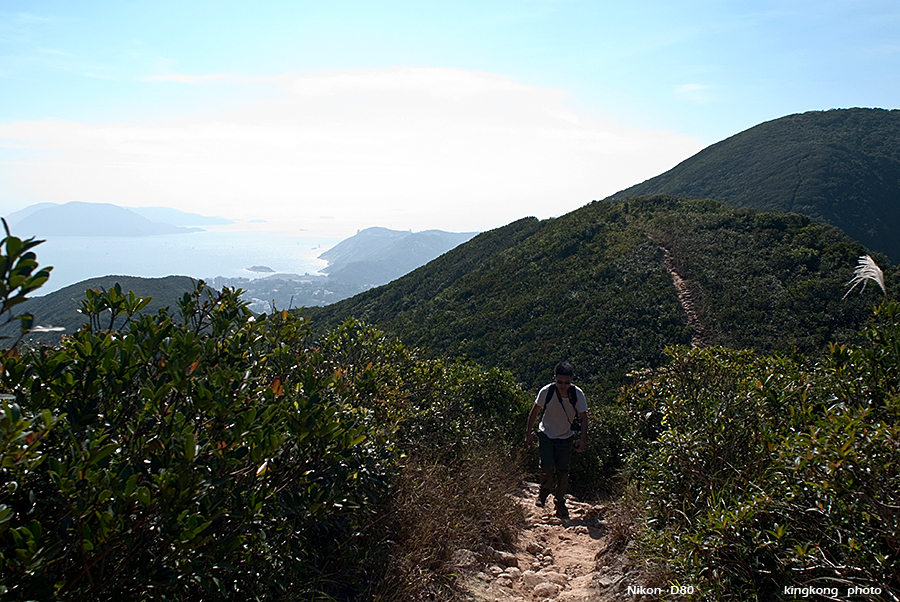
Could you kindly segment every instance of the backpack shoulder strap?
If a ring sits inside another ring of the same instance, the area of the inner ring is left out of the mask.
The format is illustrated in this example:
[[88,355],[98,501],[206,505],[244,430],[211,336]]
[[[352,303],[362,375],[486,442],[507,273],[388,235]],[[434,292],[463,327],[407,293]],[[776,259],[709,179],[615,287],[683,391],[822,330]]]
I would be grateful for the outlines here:
[[545,398],[544,409],[549,405],[554,396],[559,397],[557,388],[555,384],[551,384],[548,390]]
[[577,414],[577,407],[578,395],[577,390],[574,385],[570,385],[569,394],[568,400],[575,409]]
[[555,395],[558,397],[558,393],[557,389],[555,385],[551,383],[546,395],[541,413],[541,417],[543,418],[543,415],[546,411],[548,406]]

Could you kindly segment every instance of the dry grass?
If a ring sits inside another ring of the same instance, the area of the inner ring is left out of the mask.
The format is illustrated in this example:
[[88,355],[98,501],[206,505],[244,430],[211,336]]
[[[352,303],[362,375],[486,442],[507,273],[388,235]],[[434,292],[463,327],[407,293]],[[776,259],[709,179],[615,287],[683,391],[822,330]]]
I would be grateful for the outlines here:
[[429,463],[413,458],[401,475],[388,529],[393,548],[377,598],[383,601],[400,602],[418,600],[455,600],[458,596],[455,586],[457,569],[452,562],[454,552],[461,549],[475,550],[486,544],[501,549],[512,545],[524,523],[523,511],[511,498],[522,476],[516,464],[503,454],[487,449],[481,449],[449,466]]

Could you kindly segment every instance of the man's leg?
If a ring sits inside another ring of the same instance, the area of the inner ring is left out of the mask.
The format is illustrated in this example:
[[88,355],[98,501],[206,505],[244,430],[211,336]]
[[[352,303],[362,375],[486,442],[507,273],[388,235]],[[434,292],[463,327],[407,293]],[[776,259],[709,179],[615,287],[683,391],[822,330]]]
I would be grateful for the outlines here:
[[547,498],[553,489],[553,479],[555,467],[555,459],[554,446],[552,442],[547,436],[542,433],[538,433],[539,447],[539,455],[541,468],[540,487],[537,503],[538,506],[543,507]]
[[567,488],[569,466],[573,448],[573,437],[566,439],[554,440],[554,461],[556,476],[555,490],[554,491],[556,506],[556,514],[561,517],[568,518],[568,513],[565,503],[565,496]]

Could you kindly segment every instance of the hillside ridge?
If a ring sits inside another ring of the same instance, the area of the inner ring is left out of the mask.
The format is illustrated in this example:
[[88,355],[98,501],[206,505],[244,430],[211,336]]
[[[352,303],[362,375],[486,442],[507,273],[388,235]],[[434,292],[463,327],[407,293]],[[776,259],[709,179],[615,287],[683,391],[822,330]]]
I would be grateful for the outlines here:
[[794,114],[762,123],[707,147],[664,173],[611,195],[604,200],[622,200],[632,197],[665,194],[691,198],[711,198],[734,207],[748,207],[766,211],[794,212],[836,226],[869,248],[887,254],[895,264],[900,262],[900,154],[900,110],[852,108]]
[[[421,347],[436,355],[463,357],[512,371],[525,387],[536,390],[549,379],[548,371],[560,359],[569,359],[577,369],[579,381],[605,398],[614,396],[630,372],[663,365],[666,347],[700,341],[767,352],[798,350],[817,355],[829,344],[855,337],[870,312],[867,298],[841,298],[858,256],[868,251],[837,229],[801,215],[732,208],[715,201],[659,196],[616,201],[597,201],[561,217],[541,221],[529,219],[481,235],[394,282],[329,306],[305,310],[316,330],[326,330],[352,317],[369,322],[409,345]],[[891,273],[890,263],[880,254],[876,261]],[[672,271],[682,280],[683,288],[674,283]],[[662,246],[671,253],[668,266]]]

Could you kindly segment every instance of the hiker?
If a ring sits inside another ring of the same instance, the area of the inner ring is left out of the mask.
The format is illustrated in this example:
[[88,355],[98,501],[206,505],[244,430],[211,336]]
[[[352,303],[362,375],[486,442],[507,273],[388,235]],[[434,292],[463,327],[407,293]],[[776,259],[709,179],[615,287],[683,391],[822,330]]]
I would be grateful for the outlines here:
[[[532,432],[535,421],[543,409],[538,435],[541,470],[540,488],[536,504],[543,507],[550,492],[554,493],[556,515],[561,518],[569,518],[565,502],[569,466],[573,445],[577,452],[585,451],[588,424],[586,398],[584,392],[573,384],[573,367],[565,361],[556,365],[554,372],[554,382],[543,387],[539,392],[528,418],[525,439],[526,450],[531,447],[533,440]],[[580,439],[575,441],[573,422],[577,425],[580,420]]]

